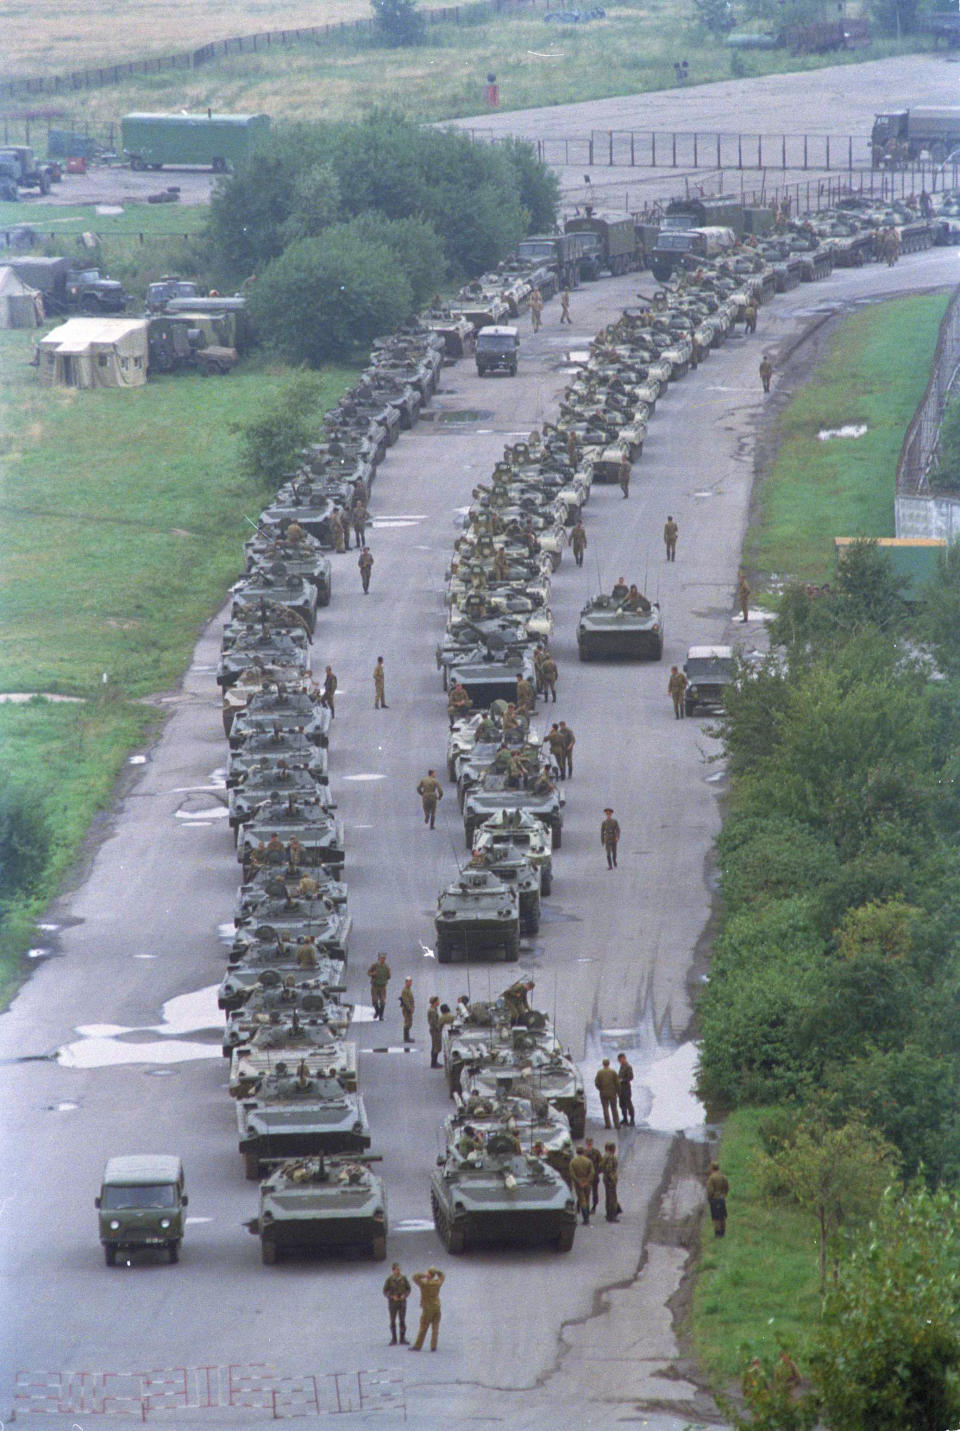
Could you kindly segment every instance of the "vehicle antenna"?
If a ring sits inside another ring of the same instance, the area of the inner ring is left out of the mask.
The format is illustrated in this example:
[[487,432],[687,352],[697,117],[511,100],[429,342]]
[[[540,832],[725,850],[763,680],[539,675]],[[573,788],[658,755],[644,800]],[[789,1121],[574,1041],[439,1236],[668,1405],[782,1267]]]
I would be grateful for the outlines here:
[[450,840],[451,846],[453,853],[454,859],[458,869],[458,873],[462,874],[465,867],[460,864],[460,861],[456,846],[451,835]]
[[599,557],[595,552],[595,560],[597,569],[598,585],[598,593],[603,591],[603,583]]
[[554,1031],[556,1034],[557,1024],[557,1011],[558,983],[557,972],[555,968],[554,975],[554,997],[553,1020]]
[[245,515],[244,518],[260,535],[264,536],[268,535],[263,527],[257,522]]

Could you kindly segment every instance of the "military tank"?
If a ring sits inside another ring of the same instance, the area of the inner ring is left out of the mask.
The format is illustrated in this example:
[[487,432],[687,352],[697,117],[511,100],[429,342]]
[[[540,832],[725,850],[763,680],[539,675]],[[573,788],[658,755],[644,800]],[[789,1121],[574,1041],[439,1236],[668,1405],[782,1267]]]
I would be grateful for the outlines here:
[[507,962],[517,961],[519,954],[519,906],[518,893],[485,869],[467,869],[451,884],[444,889],[439,896],[435,921],[437,960],[442,963],[449,962],[453,953],[462,951],[468,959],[488,950],[502,947]]
[[363,1152],[370,1147],[371,1137],[362,1095],[345,1090],[337,1078],[322,1070],[310,1072],[305,1059],[295,1071],[281,1060],[270,1073],[264,1074],[245,1097],[243,1089],[236,1094],[239,1151],[244,1159],[246,1178],[253,1181],[260,1177],[268,1160],[343,1152]]
[[[293,951],[308,936],[313,942],[317,959],[337,960],[346,964],[353,917],[321,898],[287,898],[269,899],[250,921],[238,926],[228,956],[231,967],[259,961],[262,952],[266,951],[268,957],[280,947]],[[310,968],[309,961],[304,956],[303,967]]]
[[565,796],[548,782],[550,788],[538,794],[536,785],[531,789],[515,789],[510,786],[509,777],[489,771],[485,773],[479,782],[465,794],[463,812],[466,848],[472,849],[476,829],[501,810],[526,811],[535,817],[551,832],[553,850],[560,848],[562,840],[563,810]]
[[329,809],[336,809],[335,805],[327,793],[327,779],[316,780],[310,770],[264,760],[255,768],[245,772],[242,779],[230,787],[228,799],[229,823],[235,834],[240,825],[251,819],[261,805],[271,797],[292,794],[296,800],[310,800],[317,799]]
[[259,1187],[259,1215],[245,1224],[250,1232],[260,1237],[262,1263],[273,1266],[289,1252],[310,1253],[361,1252],[380,1262],[385,1259],[388,1228],[386,1195],[383,1181],[367,1166],[377,1157],[319,1157],[286,1160],[273,1170]]
[[508,809],[501,807],[496,810],[474,830],[473,845],[474,850],[489,851],[496,855],[509,849],[517,850],[539,872],[541,897],[548,897],[552,890],[552,834],[537,817],[525,809]]
[[510,1045],[494,1049],[485,1060],[464,1064],[460,1074],[460,1090],[465,1096],[472,1093],[494,1095],[500,1081],[505,1075],[532,1087],[567,1117],[573,1139],[580,1139],[584,1134],[586,1122],[586,1103],[582,1076],[569,1054],[557,1045],[553,1036],[546,1047],[533,1039],[525,1029],[522,1036],[513,1038]]
[[581,610],[577,628],[578,655],[581,662],[600,657],[624,657],[659,660],[663,654],[664,628],[659,604],[646,602],[648,609],[630,610],[623,597],[600,595],[588,602]]
[[453,1145],[440,1158],[431,1179],[431,1203],[435,1227],[449,1253],[461,1254],[469,1245],[496,1242],[514,1246],[550,1243],[564,1253],[572,1248],[577,1225],[573,1195],[560,1175],[541,1158],[520,1153],[516,1135],[506,1126],[489,1128],[480,1146],[461,1153],[473,1139]]
[[324,865],[338,874],[342,871],[345,858],[343,825],[322,802],[271,798],[264,802],[250,820],[240,826],[237,850],[238,859],[246,866],[261,843],[269,844],[275,835],[288,851],[295,840],[299,846],[298,857],[294,862],[306,867]]
[[291,974],[289,984],[276,970],[268,969],[262,972],[257,982],[244,991],[245,996],[241,1003],[227,1014],[222,1047],[223,1056],[230,1057],[237,1046],[247,1043],[262,1028],[268,1025],[293,1029],[297,1023],[312,1023],[325,1027],[331,1040],[342,1039],[351,1023],[354,1005],[340,1003],[336,994],[318,980],[297,981]]
[[505,846],[498,850],[492,847],[475,850],[470,868],[476,867],[489,870],[496,878],[509,887],[515,889],[518,897],[519,926],[521,935],[533,936],[539,932],[541,913],[541,874],[525,856],[512,846]]

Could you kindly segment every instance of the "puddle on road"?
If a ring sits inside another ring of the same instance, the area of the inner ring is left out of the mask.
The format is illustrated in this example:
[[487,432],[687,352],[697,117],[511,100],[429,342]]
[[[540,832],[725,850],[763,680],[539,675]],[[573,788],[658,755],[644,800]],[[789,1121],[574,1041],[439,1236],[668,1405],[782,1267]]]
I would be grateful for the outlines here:
[[[221,1058],[223,1017],[217,1007],[218,985],[211,985],[199,990],[177,996],[165,1002],[162,1008],[163,1020],[159,1025],[136,1028],[109,1024],[92,1024],[76,1027],[75,1032],[81,1037],[57,1050],[56,1060],[61,1066],[82,1069],[130,1064],[168,1065],[198,1059]],[[215,1042],[201,1042],[183,1035],[211,1032],[216,1035]],[[161,1039],[143,1039],[142,1035],[161,1034]],[[157,1072],[170,1070],[157,1068]]]
[[593,1077],[605,1056],[616,1066],[617,1054],[624,1052],[634,1071],[633,1096],[637,1126],[654,1132],[669,1133],[683,1132],[690,1138],[704,1137],[706,1122],[705,1110],[693,1091],[698,1055],[697,1045],[691,1041],[678,1044],[665,1034],[658,1035],[651,1011],[634,1030],[589,1028],[582,1070],[587,1097],[588,1118],[602,1122],[602,1110]]

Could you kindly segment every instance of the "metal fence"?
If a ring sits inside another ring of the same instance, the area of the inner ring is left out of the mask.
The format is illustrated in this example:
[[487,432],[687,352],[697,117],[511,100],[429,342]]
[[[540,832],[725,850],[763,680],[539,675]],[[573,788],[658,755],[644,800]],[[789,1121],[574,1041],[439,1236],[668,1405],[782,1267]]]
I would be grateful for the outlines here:
[[[540,159],[554,167],[677,168],[769,169],[831,172],[870,168],[872,156],[869,135],[785,134],[758,134],[712,131],[593,130],[589,134],[574,136],[547,136],[530,139]],[[466,130],[477,141],[502,142],[503,134],[480,127]]]
[[[130,78],[180,69],[195,69],[225,56],[266,51],[272,48],[306,44],[323,45],[353,41],[359,44],[371,38],[374,25],[372,17],[331,24],[270,31],[218,40],[187,51],[55,75],[10,79],[0,83],[0,100],[62,94],[119,83]],[[478,2],[439,7],[420,11],[427,24],[458,24],[474,20],[486,12],[496,13],[535,6],[539,0],[478,0]]]
[[943,538],[949,541],[960,538],[960,499],[932,496],[930,490],[930,474],[936,463],[941,422],[948,397],[960,371],[960,288],[951,299],[940,326],[937,345],[926,390],[907,430],[897,467],[895,507],[895,531],[897,536]]

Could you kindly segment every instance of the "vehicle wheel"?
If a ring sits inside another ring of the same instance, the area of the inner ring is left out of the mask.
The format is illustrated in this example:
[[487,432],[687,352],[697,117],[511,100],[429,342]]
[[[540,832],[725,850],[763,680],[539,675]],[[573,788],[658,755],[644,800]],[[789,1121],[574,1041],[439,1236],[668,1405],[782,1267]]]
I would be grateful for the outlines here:
[[575,1224],[565,1227],[558,1236],[556,1242],[556,1248],[558,1252],[565,1253],[570,1251],[573,1247],[575,1234]]
[[448,1227],[445,1238],[445,1242],[447,1250],[451,1255],[459,1255],[464,1251],[465,1243],[465,1236],[463,1230],[451,1227]]
[[45,195],[50,192],[51,182],[49,175],[45,172],[40,174],[39,183],[39,187],[41,195]]
[[562,842],[562,827],[558,824],[551,826],[552,840],[552,848],[557,849],[561,848]]
[[519,957],[519,937],[515,934],[511,934],[504,940],[505,962],[516,962]]
[[465,823],[465,846],[467,850],[472,851],[474,832],[474,827],[472,823]]
[[526,935],[535,935],[539,932],[540,924],[540,917],[539,912],[527,918],[524,931]]
[[92,295],[87,294],[82,297],[80,303],[81,311],[87,314],[97,314],[99,311],[99,305],[97,299]]
[[144,170],[145,166],[143,160],[138,156],[132,156],[130,162],[130,167],[132,171],[140,172]]
[[438,936],[437,939],[436,952],[438,963],[449,963],[451,956],[451,949],[449,944],[445,938]]
[[215,157],[212,163],[213,172],[220,174],[226,172],[227,165],[225,159],[221,157]]
[[452,781],[456,778],[456,772],[454,763],[452,759],[448,759],[447,766],[448,779]]
[[259,1181],[260,1175],[260,1163],[259,1156],[255,1153],[246,1153],[244,1159],[246,1179],[252,1181]]
[[117,1248],[116,1244],[112,1243],[105,1243],[103,1248],[104,1252],[104,1257],[106,1266],[111,1267],[115,1266],[116,1262]]
[[576,1140],[584,1137],[586,1117],[585,1110],[573,1116],[570,1120],[570,1129],[572,1138]]
[[265,1238],[261,1240],[261,1259],[263,1265],[275,1265],[278,1260],[278,1250],[275,1240]]
[[578,645],[578,658],[581,663],[587,663],[590,659],[589,651],[583,645]]
[[517,377],[518,368],[515,362],[510,369],[510,376]]
[[386,1259],[386,1236],[381,1236],[373,1239],[371,1252],[372,1251],[373,1260],[382,1261]]
[[551,894],[552,888],[552,871],[541,873],[541,895],[546,898]]
[[175,1240],[167,1244],[167,1248],[169,1255],[169,1260],[171,1265],[179,1263],[180,1249],[180,1240]]

